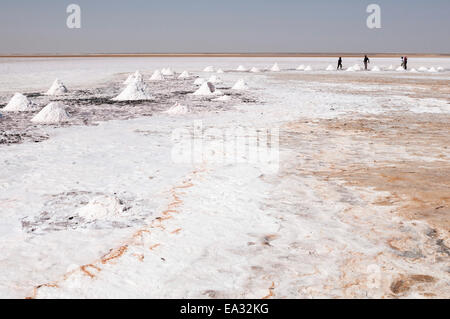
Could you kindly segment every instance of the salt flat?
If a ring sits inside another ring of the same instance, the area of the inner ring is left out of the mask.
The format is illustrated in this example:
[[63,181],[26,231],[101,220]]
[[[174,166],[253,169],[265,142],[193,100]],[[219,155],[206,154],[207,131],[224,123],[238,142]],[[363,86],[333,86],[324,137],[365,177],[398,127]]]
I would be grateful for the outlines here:
[[[78,59],[0,59],[0,104],[3,108],[16,91],[22,93],[41,108],[20,113],[0,111],[0,138],[0,220],[0,297],[15,298],[334,298],[446,298],[450,297],[449,181],[450,59],[410,59],[410,68],[444,67],[442,72],[399,72],[387,70],[390,65],[398,66],[398,59],[374,58],[371,65],[381,67],[381,72],[348,72],[326,71],[327,66],[336,62],[328,58],[82,58]],[[244,158],[236,162],[219,163],[206,158],[192,162],[174,161],[173,133],[181,129],[192,131],[200,122],[203,129],[233,130],[244,127],[279,130],[279,161],[277,170],[271,171]],[[217,96],[195,96],[194,78],[178,79],[174,76],[158,82],[148,81],[155,70],[168,67],[177,72],[188,71],[191,75],[208,79],[214,74],[224,82],[215,86],[231,100],[216,101]],[[153,99],[143,101],[112,101],[124,88],[123,81],[139,69]],[[52,101],[64,103],[71,118],[59,124],[41,125],[30,121],[40,109]],[[69,92],[60,96],[43,95],[57,77],[63,81]],[[281,71],[254,73],[237,71],[237,67],[269,69],[277,62]],[[189,111],[172,114],[164,113],[177,103]],[[242,78],[249,90],[232,90],[233,85]],[[223,74],[202,72],[208,66],[225,70]],[[344,68],[362,61],[344,58]],[[298,65],[311,66],[311,71],[297,71]]]

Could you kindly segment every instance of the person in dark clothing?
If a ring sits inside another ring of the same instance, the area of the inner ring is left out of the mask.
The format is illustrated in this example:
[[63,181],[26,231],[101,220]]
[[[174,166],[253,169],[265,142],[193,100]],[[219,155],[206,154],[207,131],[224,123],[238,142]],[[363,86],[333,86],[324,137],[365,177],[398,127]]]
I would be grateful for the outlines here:
[[407,69],[408,58],[406,55],[403,59],[403,66],[406,71]]
[[338,62],[337,70],[340,70],[338,69],[342,70],[343,68],[342,61],[342,57],[339,57]]
[[370,63],[370,61],[367,55],[365,55],[364,62],[365,70],[368,70],[368,63]]

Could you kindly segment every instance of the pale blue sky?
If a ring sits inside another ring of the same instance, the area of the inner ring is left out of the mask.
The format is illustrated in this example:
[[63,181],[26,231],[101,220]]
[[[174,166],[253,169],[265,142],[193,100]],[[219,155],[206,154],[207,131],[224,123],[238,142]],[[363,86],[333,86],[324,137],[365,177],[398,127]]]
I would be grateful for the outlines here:
[[[159,1],[145,0],[0,0],[0,54],[23,53],[125,53],[202,52],[391,52],[450,53],[450,36],[450,0],[374,0],[370,1],[358,0],[219,0],[163,0]],[[382,11],[382,29],[371,30],[366,27],[366,6],[372,3],[380,4]],[[82,29],[72,30],[66,27],[66,7],[71,3],[79,4],[82,9]]]

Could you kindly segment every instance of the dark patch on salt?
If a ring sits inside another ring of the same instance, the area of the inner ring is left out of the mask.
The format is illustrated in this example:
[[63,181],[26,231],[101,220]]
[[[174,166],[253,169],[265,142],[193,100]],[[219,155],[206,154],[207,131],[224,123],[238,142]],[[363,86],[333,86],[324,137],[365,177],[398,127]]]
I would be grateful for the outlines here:
[[28,98],[34,98],[44,96],[42,93],[24,93],[24,95]]
[[[128,222],[123,222],[115,220],[87,221],[76,213],[78,209],[88,204],[91,199],[104,194],[99,192],[73,191],[57,194],[49,195],[49,200],[45,203],[42,211],[39,215],[30,217],[28,215],[21,220],[22,227],[25,232],[35,235],[43,235],[47,233],[67,230],[70,229],[99,229],[122,228],[128,228],[143,225],[146,215],[137,215]],[[124,206],[124,213],[133,214],[130,211],[132,207],[131,203],[133,199],[127,199],[119,198],[120,203]]]

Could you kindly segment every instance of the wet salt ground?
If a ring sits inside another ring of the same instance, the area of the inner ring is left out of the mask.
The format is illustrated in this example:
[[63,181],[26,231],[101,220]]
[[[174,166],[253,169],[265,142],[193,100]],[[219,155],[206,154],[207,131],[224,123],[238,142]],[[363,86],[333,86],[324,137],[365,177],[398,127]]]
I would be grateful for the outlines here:
[[[113,120],[127,120],[140,117],[149,117],[167,110],[176,103],[190,107],[193,112],[209,112],[230,110],[233,103],[258,103],[256,94],[251,92],[239,92],[231,90],[231,85],[222,84],[216,85],[216,89],[220,90],[225,94],[231,96],[232,100],[225,102],[213,101],[217,96],[211,97],[191,96],[198,87],[193,84],[195,78],[180,80],[173,77],[158,82],[146,81],[149,91],[153,97],[150,101],[112,101],[125,87],[121,82],[113,82],[98,88],[78,90],[71,90],[66,94],[59,96],[47,96],[41,93],[33,92],[24,94],[35,103],[43,107],[53,101],[60,101],[65,105],[71,117],[70,121],[54,125],[44,125],[48,127],[65,127],[75,125],[95,125],[99,122]],[[3,112],[0,121],[0,144],[13,144],[25,142],[41,142],[49,137],[40,129],[44,126],[35,124],[30,121],[40,110],[30,112]],[[8,101],[9,96],[2,95],[0,100]],[[2,104],[0,110],[4,107],[7,104]],[[150,78],[148,74],[144,74],[146,78]]]

